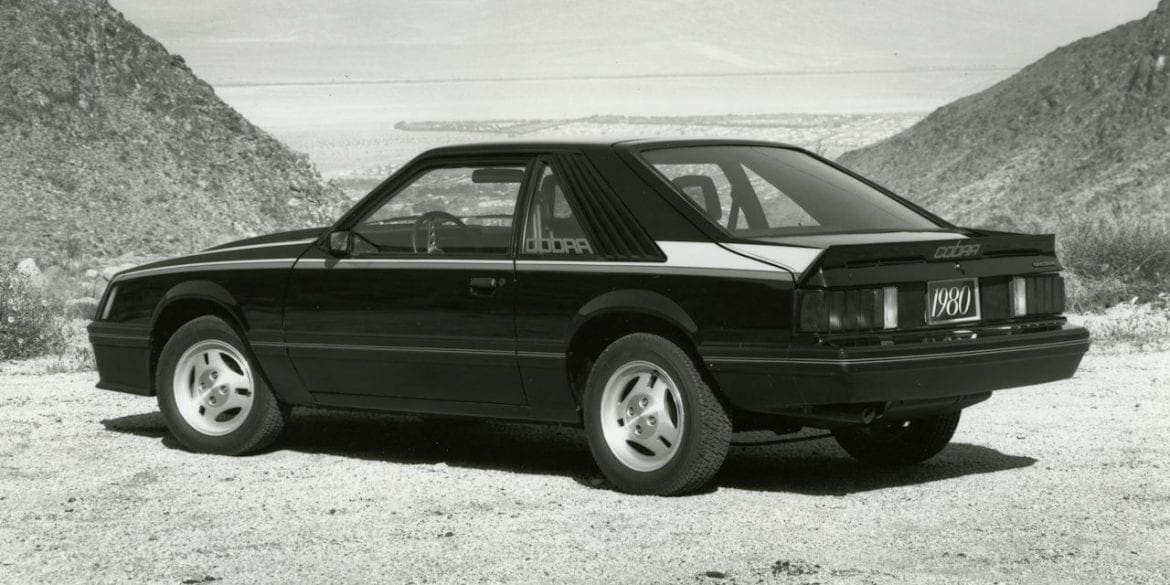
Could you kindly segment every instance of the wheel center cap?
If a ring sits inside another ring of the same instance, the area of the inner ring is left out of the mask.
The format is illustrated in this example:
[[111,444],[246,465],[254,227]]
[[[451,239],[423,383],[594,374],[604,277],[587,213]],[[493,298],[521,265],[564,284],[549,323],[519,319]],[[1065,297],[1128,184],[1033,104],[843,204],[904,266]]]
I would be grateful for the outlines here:
[[217,378],[218,378],[218,374],[215,370],[210,370],[203,373],[199,376],[198,382],[200,386],[205,387],[210,387],[214,385]]
[[222,407],[226,401],[226,392],[221,389],[217,388],[207,395],[204,400],[205,405],[214,408]]
[[222,407],[228,397],[229,389],[226,385],[217,383],[219,377],[218,372],[213,370],[203,373],[199,378],[198,383],[200,392],[207,392],[201,402],[208,407],[215,408]]

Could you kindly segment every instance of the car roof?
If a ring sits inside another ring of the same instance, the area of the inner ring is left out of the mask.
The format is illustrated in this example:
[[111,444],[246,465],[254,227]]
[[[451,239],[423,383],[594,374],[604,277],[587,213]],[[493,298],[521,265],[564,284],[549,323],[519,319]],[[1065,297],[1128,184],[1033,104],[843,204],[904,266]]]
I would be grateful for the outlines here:
[[748,145],[790,148],[799,148],[789,144],[762,140],[727,138],[669,137],[650,138],[646,137],[620,138],[609,136],[584,137],[523,139],[466,143],[449,145],[433,148],[424,152],[422,156],[443,155],[475,155],[501,153],[521,153],[566,150],[621,149],[630,150],[642,150],[652,148],[724,145]]

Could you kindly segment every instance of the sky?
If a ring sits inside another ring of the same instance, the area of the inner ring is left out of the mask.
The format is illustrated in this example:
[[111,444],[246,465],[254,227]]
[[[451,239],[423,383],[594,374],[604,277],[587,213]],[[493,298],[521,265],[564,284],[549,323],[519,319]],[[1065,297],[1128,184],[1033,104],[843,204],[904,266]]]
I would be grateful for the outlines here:
[[990,86],[1060,46],[1144,16],[1156,6],[1156,0],[750,0],[695,2],[679,0],[173,0],[108,0],[142,30],[178,55],[233,108],[295,149],[308,153],[324,172],[337,173],[400,159],[428,146],[467,137],[398,131],[398,122],[428,120],[572,119],[594,115],[670,116],[748,114],[924,113]]
[[697,2],[674,0],[442,0],[438,1],[322,0],[111,0],[130,20],[184,58],[200,76],[214,85],[391,80],[561,78],[760,73],[999,69],[1009,73],[1066,43],[1143,16],[1155,7],[1157,0],[844,0]]

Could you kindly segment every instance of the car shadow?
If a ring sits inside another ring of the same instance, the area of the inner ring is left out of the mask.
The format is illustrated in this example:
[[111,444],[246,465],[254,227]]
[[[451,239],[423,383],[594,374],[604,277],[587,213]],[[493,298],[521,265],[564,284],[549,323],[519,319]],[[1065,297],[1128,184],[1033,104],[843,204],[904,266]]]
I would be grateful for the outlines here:
[[[294,412],[286,431],[274,449],[406,464],[443,464],[460,467],[570,477],[584,486],[608,488],[592,460],[583,432],[577,428],[450,419],[427,420],[406,416],[303,409]],[[896,468],[867,467],[852,460],[830,439],[766,446],[733,446],[711,489],[726,488],[835,496],[945,480],[970,475],[999,472],[1026,467],[1037,463],[1035,458],[1006,454],[991,448],[963,443],[952,443],[940,455],[921,465]],[[181,448],[167,430],[160,412],[151,412],[100,421],[110,431],[159,439],[168,448]]]
[[921,464],[896,467],[877,467],[860,464],[847,455],[830,439],[765,447],[733,447],[717,479],[718,486],[759,491],[776,491],[815,495],[843,496],[849,494],[938,481],[973,475],[1006,471],[1031,466],[1037,462],[1036,458],[1006,454],[992,448],[966,443],[951,443],[939,455]]

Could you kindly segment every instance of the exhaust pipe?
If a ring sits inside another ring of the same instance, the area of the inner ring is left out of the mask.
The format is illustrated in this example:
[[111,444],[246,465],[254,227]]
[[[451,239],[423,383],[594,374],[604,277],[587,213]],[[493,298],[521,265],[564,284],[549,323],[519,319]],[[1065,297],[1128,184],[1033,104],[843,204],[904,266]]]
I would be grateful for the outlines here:
[[869,425],[880,415],[878,408],[868,405],[860,408],[847,409],[838,407],[830,407],[810,406],[797,409],[793,409],[775,412],[776,414],[804,422],[854,425]]

